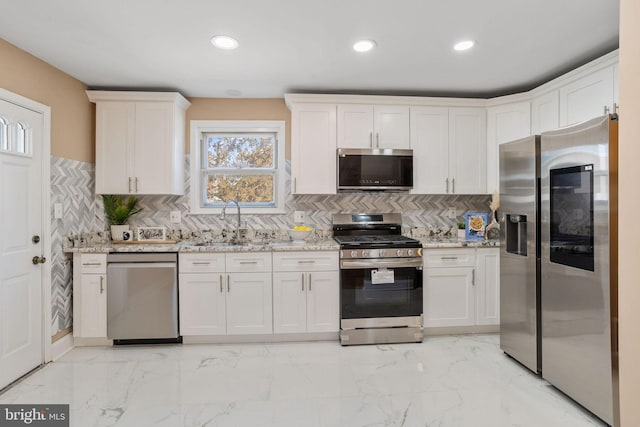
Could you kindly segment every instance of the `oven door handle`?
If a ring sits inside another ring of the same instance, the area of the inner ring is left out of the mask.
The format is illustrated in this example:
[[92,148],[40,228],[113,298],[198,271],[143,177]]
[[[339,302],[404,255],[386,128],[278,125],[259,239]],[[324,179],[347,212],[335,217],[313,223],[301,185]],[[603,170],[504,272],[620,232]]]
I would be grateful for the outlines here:
[[340,269],[366,269],[389,268],[415,268],[422,269],[423,265],[423,261],[422,258],[377,258],[375,259],[357,260],[351,259],[344,259],[340,261]]

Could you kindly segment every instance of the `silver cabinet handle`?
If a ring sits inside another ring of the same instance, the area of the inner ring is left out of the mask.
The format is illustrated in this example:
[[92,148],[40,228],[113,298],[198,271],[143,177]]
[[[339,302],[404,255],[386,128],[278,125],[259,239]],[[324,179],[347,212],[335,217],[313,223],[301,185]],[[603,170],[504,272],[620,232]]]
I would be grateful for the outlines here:
[[304,293],[304,273],[302,273],[301,275],[301,279],[302,287],[301,289]]
[[472,286],[475,286],[475,269],[473,269],[472,272]]
[[302,264],[308,264],[315,263],[315,260],[298,260],[297,263]]
[[132,191],[131,189],[132,179],[130,176],[128,179],[128,190],[130,194]]
[[101,294],[104,293],[104,276],[100,276],[100,292]]
[[82,263],[82,266],[99,266],[103,264],[99,262],[89,262],[87,263]]
[[370,132],[370,147],[373,148],[374,148],[373,145],[373,132]]
[[617,114],[618,113],[619,105],[617,103],[613,103],[613,114]]
[[455,178],[452,178],[452,194],[455,194]]
[[308,282],[308,290],[311,291],[312,291],[312,278],[311,273],[309,273]]
[[220,292],[222,293],[224,292],[223,283],[223,275],[221,275],[219,276],[220,282]]
[[448,195],[449,191],[449,179],[447,178],[445,179],[446,185],[446,192]]
[[135,177],[135,193],[138,193],[138,177]]
[[227,291],[229,294],[230,290],[230,277],[231,276],[227,275]]
[[239,264],[258,264],[258,261],[240,261]]
[[444,257],[445,256],[441,257],[441,260],[456,260],[459,258],[456,256],[450,256]]
[[379,134],[377,131],[376,136],[376,148],[379,148]]
[[212,263],[210,262],[203,262],[195,261],[191,263],[193,264],[191,265],[209,265]]

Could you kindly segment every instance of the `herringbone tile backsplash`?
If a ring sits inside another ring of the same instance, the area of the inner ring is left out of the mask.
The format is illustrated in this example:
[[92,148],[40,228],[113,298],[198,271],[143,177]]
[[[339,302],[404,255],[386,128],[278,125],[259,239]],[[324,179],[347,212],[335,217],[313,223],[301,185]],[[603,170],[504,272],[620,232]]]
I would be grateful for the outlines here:
[[[286,214],[272,215],[241,215],[251,230],[284,230],[294,225],[293,216],[295,211],[305,211],[305,224],[319,230],[330,230],[332,213],[381,212],[402,212],[404,229],[417,228],[448,228],[454,226],[456,221],[447,217],[447,208],[456,208],[458,219],[462,220],[466,211],[489,212],[490,195],[412,195],[400,193],[351,193],[335,195],[290,195],[290,161],[286,163]],[[51,204],[62,203],[64,212],[63,219],[52,219],[52,251],[53,255],[52,276],[52,322],[54,334],[72,324],[71,286],[72,274],[71,265],[62,251],[63,239],[73,235],[103,232],[107,229],[100,197],[94,195],[94,165],[67,159],[51,157]],[[131,227],[146,226],[163,226],[170,230],[189,231],[231,229],[235,227],[235,217],[230,214],[224,222],[217,215],[189,215],[190,166],[189,156],[185,156],[186,184],[185,196],[141,196],[142,211],[130,221]],[[169,217],[170,211],[182,212],[182,224],[170,224]]]

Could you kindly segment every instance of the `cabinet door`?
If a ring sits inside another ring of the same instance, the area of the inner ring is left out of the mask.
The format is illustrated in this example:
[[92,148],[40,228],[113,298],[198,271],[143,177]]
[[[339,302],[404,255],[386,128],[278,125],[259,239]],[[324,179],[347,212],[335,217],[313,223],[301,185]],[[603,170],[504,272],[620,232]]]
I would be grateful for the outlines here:
[[76,336],[84,338],[107,338],[106,291],[106,276],[101,274],[81,274],[81,284],[80,301],[77,302],[80,306],[78,323],[80,324],[80,331]]
[[476,324],[483,325],[499,325],[500,302],[499,299],[500,292],[499,288],[500,274],[499,268],[500,254],[498,248],[481,248],[477,250],[476,283],[475,287],[476,295]]
[[567,126],[600,116],[605,115],[605,106],[611,113],[614,96],[614,71],[613,66],[600,70],[566,85],[559,90],[559,118],[560,126]]
[[134,163],[134,155],[133,144],[135,133],[135,105],[130,102],[101,102],[96,104],[96,175],[95,190],[96,194],[129,194],[133,188],[129,178],[133,179]]
[[435,268],[425,269],[424,292],[424,327],[469,326],[475,324],[475,310],[473,280],[474,269],[470,267],[457,267],[453,268]]
[[332,104],[327,105],[321,104],[297,104],[292,112],[292,194],[336,194],[336,165],[337,161],[336,144],[336,105]]
[[481,108],[450,108],[449,113],[449,176],[450,182],[449,193],[456,194],[487,194],[486,177],[487,164],[486,159],[486,125],[485,110]]
[[531,103],[532,113],[532,122],[531,124],[532,130],[531,134],[534,135],[551,130],[559,129],[559,92],[556,90],[534,98]]
[[499,158],[498,145],[531,135],[531,122],[530,101],[521,102],[506,104],[487,109],[487,146],[486,150],[487,160],[487,189],[489,193],[499,192]]
[[308,282],[306,284],[306,280],[307,273],[301,272],[281,272],[273,274],[273,317],[274,333],[288,333],[305,332],[307,329],[307,304],[306,299]]
[[374,136],[373,132],[374,128],[374,109],[372,105],[348,104],[337,106],[337,148],[374,148]]
[[374,106],[374,148],[381,148],[406,149],[410,148],[410,115],[408,106]]
[[227,295],[226,299],[227,323],[227,334],[231,335],[248,334],[267,334],[272,333],[272,273],[234,273],[227,275]]
[[193,274],[179,274],[180,333],[184,336],[209,335],[224,335],[226,331],[225,292],[223,284],[223,275],[219,273],[197,273]]
[[411,107],[410,128],[411,146],[414,152],[414,183],[413,194],[447,194],[447,182],[449,174],[449,125],[448,108],[440,107]]
[[307,332],[337,332],[339,329],[339,271],[328,271],[326,272],[314,272],[308,273],[307,305]]
[[173,147],[174,107],[172,103],[160,102],[136,102],[135,107],[135,132],[134,155],[134,170],[133,193],[146,194],[175,194],[173,190],[173,174],[167,171],[175,171]]

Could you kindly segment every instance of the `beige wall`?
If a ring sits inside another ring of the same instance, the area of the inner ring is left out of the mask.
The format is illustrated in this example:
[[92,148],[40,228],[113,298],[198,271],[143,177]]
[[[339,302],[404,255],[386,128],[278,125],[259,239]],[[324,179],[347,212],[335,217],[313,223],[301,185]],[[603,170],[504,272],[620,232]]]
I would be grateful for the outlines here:
[[640,20],[640,2],[636,0],[620,0],[620,120],[619,129],[620,133],[619,190],[620,194],[619,237],[619,314],[620,321],[619,336],[620,362],[621,426],[626,427],[640,426],[640,345],[640,278],[638,265],[640,261],[640,229],[637,225],[637,218],[640,211],[640,190],[638,174],[638,164],[640,160],[640,43],[640,28],[637,24]]
[[186,152],[189,153],[189,143],[190,139],[189,128],[190,120],[285,120],[286,124],[286,158],[290,159],[291,114],[283,99],[235,99],[213,98],[189,98],[191,105],[187,111],[186,116],[187,123],[186,138]]
[[0,87],[51,107],[51,155],[87,162],[95,162],[94,137],[94,107],[89,101],[85,93],[86,88],[85,84],[0,38]]

